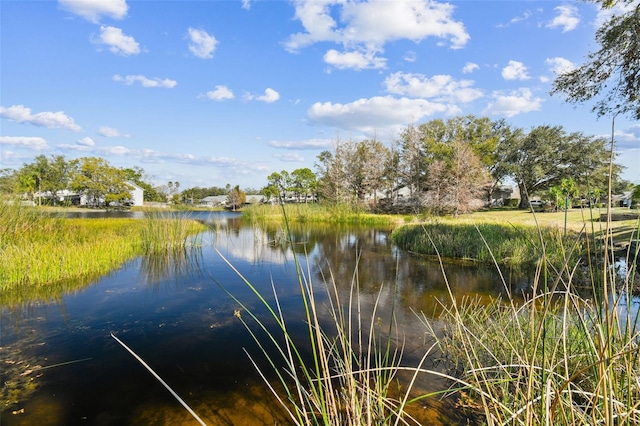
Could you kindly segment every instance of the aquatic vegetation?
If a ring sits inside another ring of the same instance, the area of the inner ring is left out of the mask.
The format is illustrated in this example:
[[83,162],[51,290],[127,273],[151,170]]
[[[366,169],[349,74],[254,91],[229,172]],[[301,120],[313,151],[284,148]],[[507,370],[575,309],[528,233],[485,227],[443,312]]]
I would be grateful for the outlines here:
[[566,238],[558,228],[503,224],[481,223],[477,224],[457,223],[443,223],[436,220],[422,224],[407,225],[396,228],[392,234],[393,241],[400,247],[411,252],[428,255],[439,255],[446,258],[468,259],[487,264],[497,263],[502,266],[535,265],[544,251],[551,260],[557,262],[565,259],[567,255],[571,256],[569,260],[575,263],[582,251],[574,249],[570,252],[572,244],[581,244],[582,235],[571,231]]
[[203,224],[188,219],[156,217],[152,215],[145,219],[71,219],[44,213],[36,208],[20,206],[16,203],[0,203],[0,290],[0,305],[9,306],[27,300],[54,298],[73,288],[79,288],[120,266],[137,255],[152,254],[171,249],[182,249],[190,244],[198,244],[189,238],[207,228]]
[[[627,251],[625,262],[630,266],[621,278],[611,264],[612,234],[606,226],[602,234],[589,240],[586,246],[587,282],[592,286],[585,297],[583,288],[575,289],[584,282],[576,278],[578,269],[584,269],[570,251],[554,251],[554,240],[539,228],[538,259],[532,291],[524,303],[516,304],[505,283],[506,300],[496,299],[489,304],[471,298],[458,303],[450,290],[450,299],[442,301],[442,328],[436,328],[426,316],[420,315],[425,327],[436,341],[452,380],[452,392],[469,411],[481,413],[486,424],[538,425],[542,424],[557,425],[640,425],[640,314],[631,297],[635,280],[638,251]],[[495,253],[489,236],[487,245],[497,265],[503,255],[499,243]],[[436,239],[430,238],[431,228],[423,227],[426,238],[437,249]],[[637,223],[632,235],[637,235],[640,227]]]
[[371,213],[365,210],[360,210],[348,204],[332,204],[300,203],[298,204],[270,205],[266,204],[249,206],[243,210],[243,217],[247,220],[256,222],[275,221],[283,222],[285,219],[291,223],[316,223],[323,222],[339,224],[347,224],[371,226],[387,226],[396,224],[401,222],[404,218],[400,216]]

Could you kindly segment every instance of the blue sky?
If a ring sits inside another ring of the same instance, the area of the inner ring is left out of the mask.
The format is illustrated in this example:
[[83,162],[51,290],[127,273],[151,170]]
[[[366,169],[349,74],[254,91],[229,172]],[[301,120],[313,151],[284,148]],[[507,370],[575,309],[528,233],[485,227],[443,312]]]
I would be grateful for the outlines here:
[[[610,137],[611,119],[595,117],[588,104],[575,106],[549,94],[555,73],[582,64],[588,52],[595,50],[594,31],[602,17],[593,4],[584,2],[528,1],[467,1],[389,0],[367,1],[337,0],[229,0],[225,1],[93,0],[0,1],[0,167],[18,168],[38,155],[101,156],[117,167],[142,166],[150,182],[157,185],[178,181],[182,188],[235,185],[260,189],[271,172],[314,166],[317,155],[341,140],[375,138],[390,145],[408,124],[466,114],[501,119],[526,130],[539,125],[562,125],[568,131]],[[640,184],[640,123],[619,117],[615,123],[619,162],[627,167],[622,177]]]

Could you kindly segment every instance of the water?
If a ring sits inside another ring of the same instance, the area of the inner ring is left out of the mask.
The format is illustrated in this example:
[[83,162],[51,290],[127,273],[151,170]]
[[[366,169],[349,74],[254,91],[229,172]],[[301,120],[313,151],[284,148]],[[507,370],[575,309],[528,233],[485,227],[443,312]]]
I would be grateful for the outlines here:
[[[294,260],[297,256],[314,284],[314,292],[321,307],[327,302],[323,280],[333,277],[343,300],[347,298],[356,269],[363,312],[371,312],[379,293],[380,301],[375,317],[385,321],[395,303],[399,326],[405,341],[405,357],[409,364],[421,358],[427,347],[424,325],[415,316],[419,311],[434,319],[449,296],[440,263],[404,253],[390,242],[390,230],[311,225],[294,231],[295,248],[283,243],[283,231],[277,225],[263,230],[242,224],[237,214],[196,214],[217,230],[202,235],[203,246],[174,257],[137,258],[81,290],[61,296],[58,301],[35,301],[19,308],[2,307],[0,354],[4,399],[0,421],[1,425],[162,425],[197,424],[164,387],[109,335],[113,332],[149,364],[209,425],[260,425],[287,424],[287,419],[272,398],[247,357],[246,350],[269,372],[254,341],[233,313],[238,309],[245,318],[249,317],[229,293],[269,323],[266,311],[232,266],[272,302],[272,285],[294,336],[305,336],[305,324]],[[470,295],[488,299],[506,291],[494,269],[446,263],[446,275],[456,297]],[[425,402],[420,409],[426,424],[460,424],[464,422],[436,400]],[[526,287],[527,277],[507,278],[511,291]],[[440,387],[442,382],[426,378],[418,386],[429,391]],[[321,312],[322,320],[329,320],[327,313]]]

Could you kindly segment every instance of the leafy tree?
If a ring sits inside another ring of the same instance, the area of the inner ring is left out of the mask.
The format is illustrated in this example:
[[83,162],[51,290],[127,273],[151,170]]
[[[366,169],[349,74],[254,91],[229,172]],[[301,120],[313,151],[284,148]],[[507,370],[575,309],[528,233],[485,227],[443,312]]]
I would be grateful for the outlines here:
[[[605,181],[608,171],[609,155],[606,151],[604,139],[586,136],[579,132],[567,134],[561,126],[537,126],[526,135],[521,129],[514,130],[498,146],[497,157],[500,164],[496,167],[506,176],[512,177],[518,185],[521,195],[520,208],[528,208],[529,196],[537,192],[543,192],[554,186],[559,185],[564,178],[571,178],[586,189],[600,186]],[[619,171],[621,167],[615,166],[614,173]]]
[[113,167],[105,160],[101,158],[91,157],[85,157],[71,161],[72,169],[70,187],[75,191],[82,194],[86,197],[89,204],[98,205],[104,202],[108,205],[115,202],[123,202],[131,197],[130,192],[133,188],[126,183],[126,173],[121,169]]
[[[434,162],[439,161],[449,162],[455,155],[455,143],[464,142],[468,148],[464,152],[472,152],[476,158],[480,160],[480,165],[493,175],[496,164],[496,149],[500,141],[504,138],[507,127],[502,121],[494,122],[488,118],[469,116],[455,117],[447,120],[437,119],[424,123],[416,127],[411,125],[402,134],[400,140],[400,167],[403,184],[409,188],[413,194],[419,194],[430,189],[431,182],[429,169]],[[442,166],[437,166],[436,175],[440,172]],[[502,176],[498,177],[493,185],[498,183]]]
[[317,185],[317,181],[316,176],[311,169],[307,168],[301,168],[295,170],[291,173],[292,187],[293,192],[298,196],[298,200],[300,200],[300,197],[304,197],[305,203],[306,203],[309,194],[314,194],[316,190]]
[[17,181],[17,171],[13,169],[7,168],[3,168],[5,169],[0,169],[0,194],[8,195],[14,193],[16,189]]
[[365,170],[364,177],[364,184],[368,193],[374,195],[374,203],[377,203],[378,192],[386,192],[393,189],[394,179],[389,173],[393,159],[392,153],[390,149],[377,140],[363,141],[364,154],[363,165]]
[[574,70],[559,75],[554,82],[553,93],[563,93],[568,101],[579,103],[593,99],[597,99],[593,109],[600,116],[630,113],[636,120],[640,118],[640,4],[636,0],[591,0],[601,5],[602,11],[618,6],[622,13],[613,15],[596,31],[596,41],[600,46],[599,50],[590,53],[585,64]]
[[237,184],[233,189],[230,190],[227,196],[227,205],[234,211],[246,203],[246,194],[240,189]]
[[640,185],[636,185],[632,193],[632,206],[637,206],[640,202]]
[[267,198],[273,196],[278,198],[282,203],[286,199],[287,193],[290,187],[291,183],[291,179],[289,173],[284,170],[279,173],[275,172],[271,173],[267,178],[267,186],[263,190],[263,195]]
[[69,173],[70,165],[63,156],[52,156],[48,158],[44,155],[38,155],[31,164],[24,164],[22,168],[17,172],[17,187],[20,192],[25,192],[29,193],[32,199],[38,194],[38,203],[41,204],[43,197],[51,200],[54,204],[58,201],[56,195],[61,191],[68,188]]
[[347,201],[356,203],[364,201],[367,195],[375,195],[378,191],[390,189],[393,182],[386,175],[390,168],[392,159],[391,151],[379,141],[372,140],[337,142],[334,154],[326,150],[317,157],[320,163],[316,165],[320,177],[318,186],[321,196],[334,202]]
[[401,135],[399,143],[399,163],[398,172],[401,183],[408,188],[412,197],[416,194],[422,193],[427,186],[427,155],[421,141],[419,130],[413,125],[409,125]]
[[344,171],[342,168],[342,154],[343,150],[340,147],[341,145],[339,141],[334,154],[328,150],[320,153],[317,157],[318,161],[315,165],[319,177],[318,184],[318,194],[323,199],[334,203],[344,201],[347,197],[346,188],[344,184]]

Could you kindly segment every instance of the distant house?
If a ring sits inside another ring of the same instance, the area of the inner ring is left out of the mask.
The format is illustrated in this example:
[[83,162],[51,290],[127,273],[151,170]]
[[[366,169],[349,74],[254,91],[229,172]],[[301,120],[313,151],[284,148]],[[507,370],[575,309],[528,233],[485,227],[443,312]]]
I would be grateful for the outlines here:
[[227,195],[219,195],[215,196],[208,196],[203,198],[199,200],[199,205],[209,207],[222,207],[226,206],[227,199]]
[[508,185],[497,185],[491,194],[490,201],[491,206],[502,206],[506,204],[511,200],[515,199],[520,200],[519,188]]
[[612,195],[611,202],[611,207],[623,207],[627,208],[631,207],[632,203],[632,197],[633,191],[625,191],[620,194],[616,194]]
[[127,181],[127,184],[133,187],[133,189],[131,192],[131,201],[133,206],[143,206],[144,204],[144,192],[143,188],[139,187],[139,186],[132,182]]
[[[198,204],[201,206],[212,207],[228,207],[227,198],[228,200],[228,195],[217,195],[215,196],[208,196],[203,198],[199,200]],[[245,205],[252,204],[257,204],[265,202],[263,195],[246,195]]]

